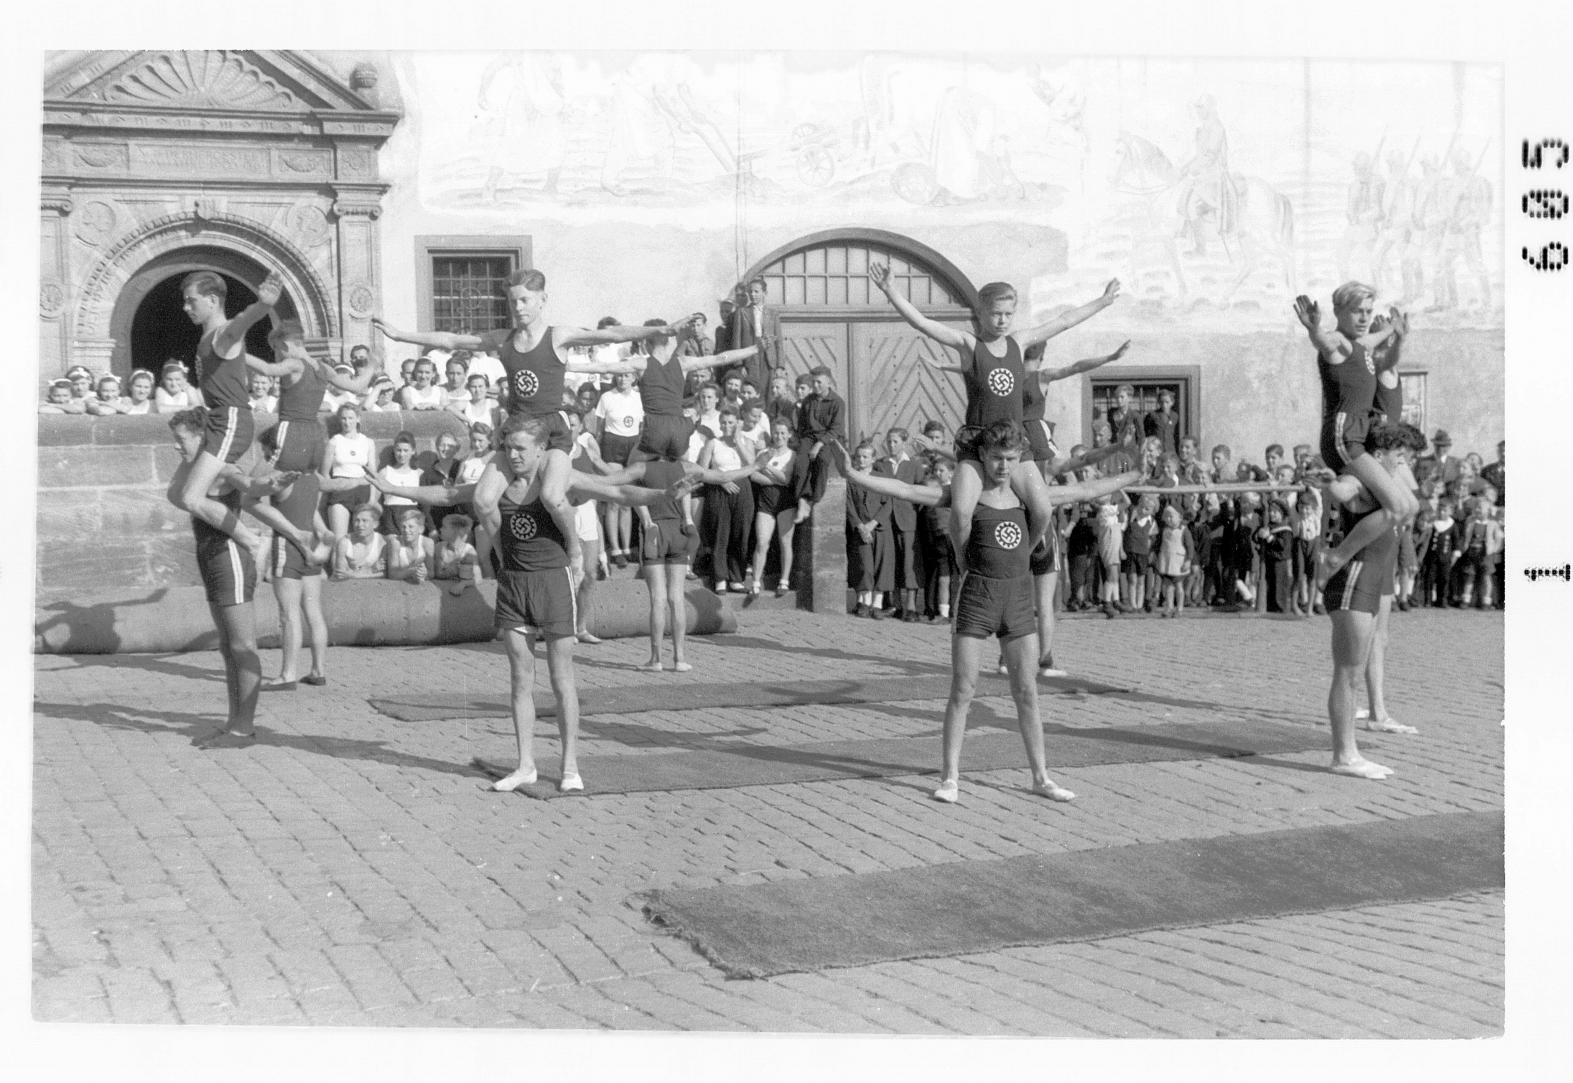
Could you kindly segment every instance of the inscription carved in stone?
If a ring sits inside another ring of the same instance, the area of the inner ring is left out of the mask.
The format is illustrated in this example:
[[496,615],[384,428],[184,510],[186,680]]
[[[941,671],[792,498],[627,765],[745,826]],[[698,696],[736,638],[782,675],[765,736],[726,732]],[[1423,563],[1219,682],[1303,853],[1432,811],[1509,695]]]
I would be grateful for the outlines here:
[[206,144],[171,144],[134,143],[132,159],[136,169],[160,175],[201,176],[222,176],[248,178],[262,178],[269,175],[269,156],[266,147],[229,147]]

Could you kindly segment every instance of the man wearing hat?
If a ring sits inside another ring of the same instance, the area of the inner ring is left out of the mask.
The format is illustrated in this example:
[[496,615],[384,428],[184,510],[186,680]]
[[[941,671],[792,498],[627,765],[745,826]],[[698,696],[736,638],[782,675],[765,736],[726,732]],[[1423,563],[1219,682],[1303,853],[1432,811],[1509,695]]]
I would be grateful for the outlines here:
[[1450,455],[1451,441],[1449,434],[1445,430],[1438,428],[1432,439],[1434,453],[1423,457],[1418,462],[1416,471],[1417,481],[1422,482],[1434,476],[1442,486],[1457,480],[1459,472],[1459,460]]

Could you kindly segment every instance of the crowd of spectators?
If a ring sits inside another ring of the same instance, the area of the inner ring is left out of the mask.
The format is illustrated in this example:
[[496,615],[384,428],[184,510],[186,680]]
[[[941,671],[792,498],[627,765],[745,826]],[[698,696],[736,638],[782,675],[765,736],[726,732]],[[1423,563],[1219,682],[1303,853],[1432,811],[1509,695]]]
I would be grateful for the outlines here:
[[[1186,606],[1305,615],[1325,612],[1313,582],[1317,553],[1339,539],[1339,514],[1328,510],[1314,481],[1324,466],[1309,444],[1266,446],[1260,465],[1217,443],[1203,463],[1201,441],[1182,432],[1171,394],[1162,391],[1156,412],[1137,411],[1130,386],[1121,386],[1112,408],[1094,415],[1091,445],[1067,450],[1096,460],[1051,485],[1139,469],[1153,488],[1237,486],[1199,493],[1122,495],[1057,508],[1052,533],[1060,554],[1057,605],[1067,611],[1100,610],[1107,616],[1180,613]],[[796,377],[755,358],[728,369],[698,369],[689,375],[683,414],[695,423],[685,458],[715,471],[759,462],[751,480],[704,487],[696,495],[697,552],[689,572],[717,590],[758,594],[770,579],[778,596],[790,588],[795,527],[822,496],[831,464],[828,441],[846,441],[846,408],[825,368]],[[478,480],[494,452],[493,435],[507,415],[507,389],[501,364],[492,356],[433,349],[375,378],[364,396],[331,388],[322,405],[330,434],[321,470],[323,479],[358,479],[375,472],[392,485],[468,484]],[[1438,429],[1414,471],[1421,512],[1402,526],[1395,608],[1503,606],[1503,444],[1490,464],[1475,452],[1455,458],[1448,433]],[[475,559],[472,508],[426,508],[380,493],[368,482],[323,486],[336,577],[449,580],[457,592],[491,571]],[[848,582],[861,617],[946,621],[958,583],[945,512],[854,489],[847,499]],[[563,409],[576,425],[575,468],[609,474],[631,461],[645,420],[636,378],[570,375]],[[137,369],[127,382],[77,366],[51,385],[40,412],[106,414],[173,412],[202,403],[185,364],[171,359],[158,374]],[[945,425],[931,422],[898,428],[850,449],[854,463],[915,485],[947,485],[954,466]],[[580,535],[598,555],[591,575],[599,579],[637,560],[644,517],[591,502],[580,509]],[[444,434],[432,450],[417,453],[414,437],[403,431],[381,452],[359,428],[363,413],[441,410],[463,419],[467,440]],[[683,343],[686,352],[708,353],[752,337],[751,307],[742,296],[724,308],[714,342],[701,333]],[[277,409],[278,381],[257,373],[252,380],[252,408],[265,415]],[[353,375],[374,362],[360,345],[339,368]],[[601,346],[592,351],[597,361],[628,356],[642,346]]]

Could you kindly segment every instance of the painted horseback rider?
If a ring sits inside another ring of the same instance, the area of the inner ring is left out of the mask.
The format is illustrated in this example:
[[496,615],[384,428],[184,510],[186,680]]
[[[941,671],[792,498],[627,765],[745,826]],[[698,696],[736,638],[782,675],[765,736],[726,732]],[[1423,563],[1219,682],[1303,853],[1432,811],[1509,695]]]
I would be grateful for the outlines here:
[[1227,135],[1217,115],[1216,102],[1212,95],[1203,95],[1195,104],[1198,120],[1195,139],[1196,153],[1181,169],[1183,185],[1177,207],[1182,219],[1182,227],[1177,236],[1189,236],[1192,241],[1192,255],[1206,255],[1206,233],[1214,229],[1220,237],[1227,236],[1234,230],[1239,212],[1240,191],[1228,168]]

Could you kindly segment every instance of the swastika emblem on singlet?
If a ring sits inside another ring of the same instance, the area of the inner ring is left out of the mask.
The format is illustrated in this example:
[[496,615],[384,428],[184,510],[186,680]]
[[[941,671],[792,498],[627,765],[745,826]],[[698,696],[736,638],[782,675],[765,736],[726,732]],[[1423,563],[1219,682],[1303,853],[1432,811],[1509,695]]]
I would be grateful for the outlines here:
[[527,370],[522,370],[514,373],[513,386],[513,394],[520,398],[532,398],[539,392],[539,381],[537,376],[534,372]]
[[1015,383],[1013,373],[1005,368],[997,368],[990,371],[987,377],[987,384],[991,392],[999,396],[1006,396],[1012,392]]
[[509,529],[512,536],[521,541],[527,541],[533,538],[538,532],[538,525],[533,515],[529,513],[517,513],[510,518]]
[[1002,521],[996,524],[994,533],[996,542],[1001,549],[1012,550],[1018,547],[1022,541],[1022,531],[1014,522]]

